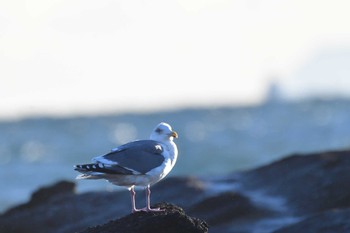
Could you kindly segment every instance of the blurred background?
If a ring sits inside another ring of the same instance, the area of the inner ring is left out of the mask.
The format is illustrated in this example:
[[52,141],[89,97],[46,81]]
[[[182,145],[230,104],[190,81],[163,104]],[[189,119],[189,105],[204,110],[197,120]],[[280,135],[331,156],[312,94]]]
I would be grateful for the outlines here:
[[[35,189],[61,179],[73,180],[77,174],[72,169],[73,165],[90,161],[92,157],[106,153],[113,147],[134,139],[148,138],[152,129],[161,121],[169,122],[181,137],[177,141],[180,154],[179,160],[171,175],[219,175],[260,166],[292,153],[350,148],[350,142],[350,2],[343,0],[326,1],[302,0],[173,0],[169,1],[151,0],[147,1],[105,0],[101,1],[83,0],[14,0],[0,2],[0,184],[4,188],[0,195],[0,212],[13,205],[26,201]],[[117,189],[102,181],[87,181],[78,183],[78,191]]]

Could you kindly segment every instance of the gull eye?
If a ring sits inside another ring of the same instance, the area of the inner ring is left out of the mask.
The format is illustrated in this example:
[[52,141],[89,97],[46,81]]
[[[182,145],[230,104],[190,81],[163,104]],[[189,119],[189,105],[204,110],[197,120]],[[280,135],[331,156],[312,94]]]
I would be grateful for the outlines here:
[[160,132],[161,134],[163,130],[159,128],[158,127],[155,131],[160,134]]

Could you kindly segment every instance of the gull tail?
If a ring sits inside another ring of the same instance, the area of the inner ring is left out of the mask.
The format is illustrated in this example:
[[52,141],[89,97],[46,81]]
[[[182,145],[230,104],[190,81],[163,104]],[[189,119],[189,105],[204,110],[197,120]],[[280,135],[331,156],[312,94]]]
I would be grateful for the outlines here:
[[112,166],[101,163],[89,163],[91,164],[75,165],[73,169],[83,174],[82,175],[78,175],[76,179],[98,179],[103,178],[108,175],[139,175],[140,173],[130,169],[117,165],[117,164]]
[[92,164],[75,165],[73,169],[81,173],[82,173],[75,178],[77,179],[97,179],[104,178],[100,176],[104,174],[104,173],[100,171],[103,169],[103,164],[91,163]]

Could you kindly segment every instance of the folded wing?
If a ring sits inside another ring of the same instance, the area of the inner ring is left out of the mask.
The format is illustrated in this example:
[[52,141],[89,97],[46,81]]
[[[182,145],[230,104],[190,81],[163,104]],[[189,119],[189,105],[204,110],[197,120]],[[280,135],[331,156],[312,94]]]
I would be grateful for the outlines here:
[[164,157],[162,154],[164,150],[162,144],[152,140],[140,140],[125,144],[112,150],[111,152],[104,155],[93,158],[92,162],[99,164],[103,164],[100,166],[96,166],[101,169],[103,165],[103,170],[117,173],[130,174],[145,174],[155,168],[160,166],[164,161]]

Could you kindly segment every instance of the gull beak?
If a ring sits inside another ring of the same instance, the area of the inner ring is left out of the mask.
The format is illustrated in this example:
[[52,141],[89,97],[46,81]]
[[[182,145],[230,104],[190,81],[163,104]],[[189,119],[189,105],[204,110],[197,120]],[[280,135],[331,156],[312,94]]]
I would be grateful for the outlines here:
[[171,136],[175,138],[178,138],[178,136],[177,132],[173,131],[172,131],[170,135]]

